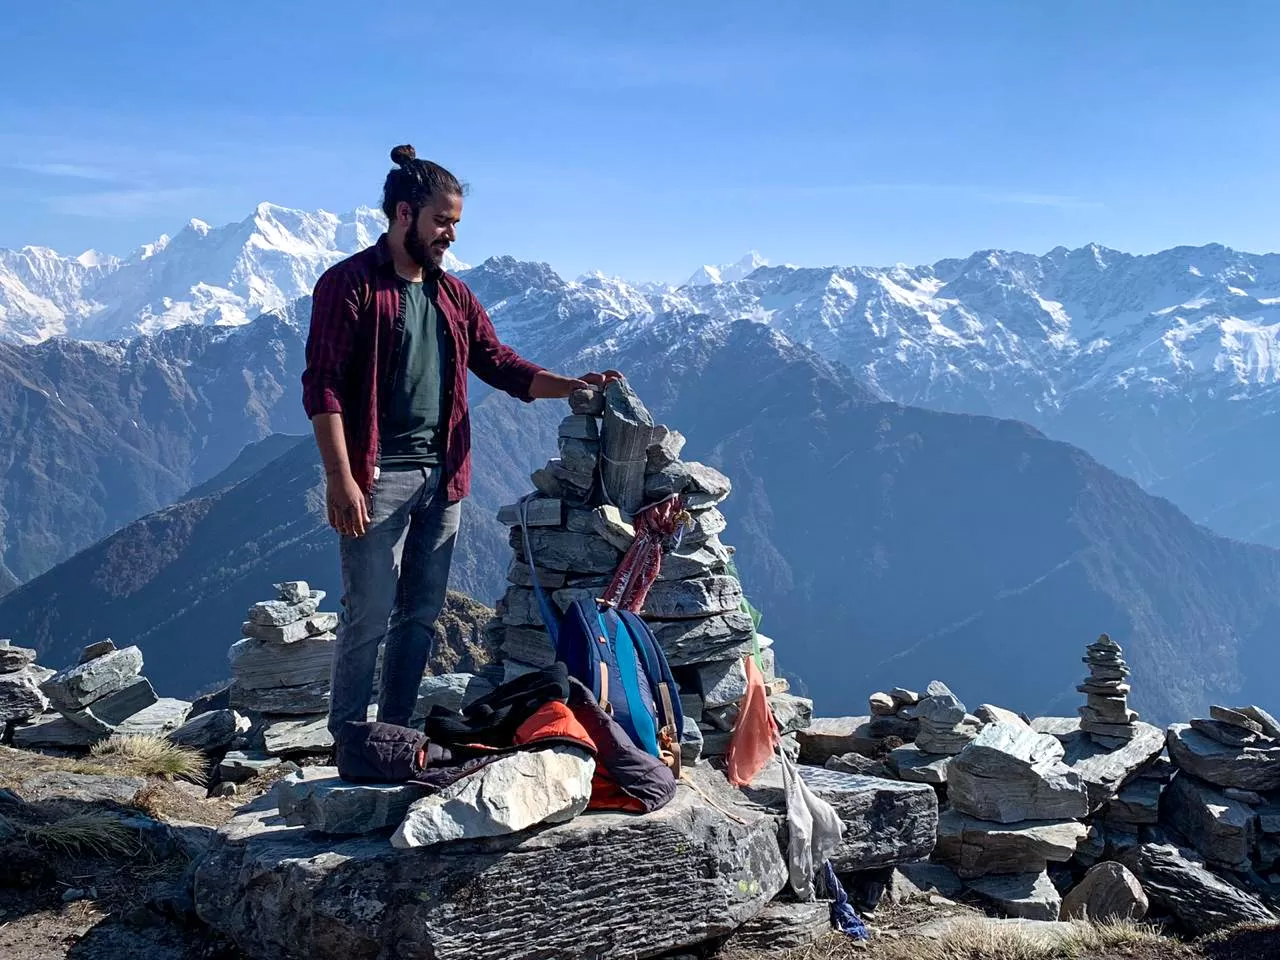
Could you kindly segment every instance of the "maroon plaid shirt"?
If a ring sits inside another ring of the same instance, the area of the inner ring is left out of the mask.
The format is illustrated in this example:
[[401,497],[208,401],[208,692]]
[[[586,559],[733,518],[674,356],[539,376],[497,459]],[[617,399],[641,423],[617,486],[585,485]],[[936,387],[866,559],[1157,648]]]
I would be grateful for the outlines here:
[[[309,418],[321,413],[341,413],[353,477],[365,493],[371,491],[379,460],[379,427],[399,360],[404,325],[401,290],[405,282],[396,273],[385,233],[376,244],[328,268],[315,285],[303,378],[303,405]],[[449,357],[442,357],[442,376],[444,443],[441,465],[448,500],[461,500],[470,492],[470,425],[467,391],[468,368],[487,384],[528,403],[532,377],[543,368],[526,360],[500,342],[486,312],[465,284],[449,274],[439,275],[437,309],[446,326]]]

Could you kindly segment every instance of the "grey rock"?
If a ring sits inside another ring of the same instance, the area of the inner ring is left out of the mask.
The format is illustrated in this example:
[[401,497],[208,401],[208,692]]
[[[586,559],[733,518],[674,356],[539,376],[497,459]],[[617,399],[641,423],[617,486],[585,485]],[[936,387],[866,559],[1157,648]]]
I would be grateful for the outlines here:
[[1256,705],[1250,705],[1237,708],[1238,712],[1259,724],[1267,736],[1276,739],[1280,739],[1280,723],[1264,709]]
[[142,654],[138,646],[130,646],[104,655],[57,673],[42,684],[41,688],[54,708],[76,710],[89,705],[96,700],[122,689],[139,675],[143,662]]
[[277,643],[289,644],[297,642],[306,638],[334,631],[338,624],[338,614],[331,612],[317,612],[311,616],[283,625],[271,625],[245,621],[242,625],[242,634],[246,637]]
[[697,763],[701,758],[704,746],[704,738],[696,718],[685,713],[680,743],[682,764],[689,765]]
[[1107,861],[1092,867],[1081,881],[1064,896],[1060,915],[1062,920],[1086,920],[1096,923],[1144,920],[1149,908],[1149,901],[1136,877],[1122,863]]
[[5,641],[0,647],[0,674],[10,673],[21,670],[34,662],[36,658],[36,650],[12,645],[10,641]]
[[573,414],[597,417],[603,415],[605,406],[604,392],[596,387],[590,387],[573,391],[568,398],[568,403]]
[[175,698],[160,698],[156,702],[132,715],[118,724],[115,729],[116,736],[143,736],[156,737],[163,736],[179,728],[186,720],[191,708],[190,702]]
[[932,895],[953,899],[963,892],[963,884],[952,869],[944,864],[931,861],[901,863],[894,869],[887,893],[891,902],[902,903]]
[[266,755],[252,755],[239,751],[232,751],[227,753],[219,764],[217,774],[219,780],[241,783],[282,764],[280,758]]
[[295,580],[272,584],[277,591],[278,599],[288,603],[297,603],[309,598],[312,592],[310,586],[306,581]]
[[243,690],[265,689],[310,684],[329,679],[336,640],[332,634],[322,634],[286,644],[274,643],[253,638],[244,638],[231,645],[228,652],[228,658],[235,685]]
[[951,763],[948,773],[948,795],[955,808],[973,817],[1003,823],[1083,817],[1089,812],[1087,790],[1081,777],[1062,763],[1064,746],[1054,737],[1004,723],[995,723],[987,726]]
[[1280,835],[1280,805],[1273,804],[1258,811],[1260,831],[1265,834]]
[[890,716],[895,715],[898,708],[893,699],[888,693],[880,692],[876,692],[871,694],[868,700],[871,716]]
[[682,494],[688,506],[694,508],[718,505],[731,494],[732,485],[726,476],[713,468],[697,462],[677,462],[646,476],[644,491],[647,499],[658,499],[677,493]]
[[1177,770],[1168,756],[1161,755],[1139,771],[1137,776],[1142,779],[1148,779],[1166,783],[1170,781]]
[[[949,691],[929,695],[921,699],[917,707],[917,714],[920,719],[925,720],[939,727],[948,727],[964,722],[967,712],[965,705]],[[935,684],[930,684],[931,690]]]
[[60,716],[52,714],[45,714],[26,724],[16,726],[13,731],[13,746],[21,748],[39,748],[46,747],[69,748],[86,748],[105,738],[100,734],[91,733],[83,727]]
[[885,763],[857,753],[850,753],[839,756],[828,757],[823,766],[827,769],[844,773],[889,779],[894,779],[895,775]]
[[1206,869],[1204,861],[1192,851],[1172,845],[1140,844],[1127,851],[1120,860],[1136,875],[1151,904],[1174,916],[1186,932],[1196,935],[1204,935],[1241,923],[1274,923],[1278,919],[1257,897],[1225,881]]
[[70,800],[88,803],[94,803],[108,801],[123,804],[131,803],[146,785],[145,777],[86,774],[63,772],[46,772],[24,779],[14,791],[27,803],[57,800]]
[[812,723],[814,703],[811,699],[803,698],[787,693],[779,693],[768,698],[768,702],[779,727],[780,735],[786,735],[806,728]]
[[247,619],[252,622],[265,625],[282,626],[314,615],[325,595],[325,591],[313,591],[309,598],[293,603],[278,600],[264,601],[254,604],[249,610]]
[[815,718],[808,728],[797,732],[801,762],[813,765],[823,765],[831,756],[841,756],[853,752],[871,755],[879,748],[879,742],[872,739],[869,734],[870,716],[859,717]]
[[1162,817],[1191,843],[1193,847],[1211,863],[1228,868],[1247,869],[1251,850],[1256,840],[1256,824],[1252,809],[1227,797],[1209,785],[1183,772],[1175,777],[1164,791],[1161,804]]
[[1030,724],[1019,715],[1007,709],[991,704],[981,704],[973,714],[984,724],[1002,722],[1030,728]]
[[564,469],[571,473],[587,476],[591,475],[596,467],[599,455],[599,446],[597,442],[580,439],[568,438],[561,436],[559,440],[559,447],[561,464]]
[[977,724],[973,724],[963,721],[952,726],[939,727],[928,719],[922,717],[919,722],[919,730],[915,737],[915,741],[920,750],[926,753],[942,756],[954,756],[962,752],[979,734],[981,727]]
[[898,687],[891,690],[890,695],[894,701],[898,708],[918,705],[921,698],[919,693],[905,688]]
[[304,768],[278,781],[274,787],[280,811],[285,823],[292,826],[301,825],[312,831],[330,834],[357,834],[375,832],[400,825],[411,804],[427,794],[427,788],[415,782],[387,784],[359,784],[341,780],[336,767],[314,766]]
[[78,710],[63,709],[61,713],[67,719],[83,727],[91,733],[105,736],[110,734],[127,719],[158,702],[158,698],[150,682],[144,677],[138,677],[123,688],[94,701],[91,706]]
[[736,659],[729,661],[720,661],[705,664],[698,668],[698,682],[706,710],[737,703],[745,693],[747,688],[747,678],[743,660]]
[[651,441],[647,450],[646,472],[658,472],[677,462],[686,442],[685,438],[679,431],[673,430],[663,425],[655,425],[651,437]]
[[648,623],[671,666],[675,667],[701,663],[712,660],[727,660],[739,658],[751,649],[751,621],[749,616],[739,611],[701,619],[654,621]]
[[453,712],[458,712],[479,698],[493,692],[494,686],[489,681],[476,675],[467,673],[451,673],[424,677],[419,686],[418,697],[410,724],[418,727],[434,706]]
[[991,875],[968,882],[969,890],[991,903],[998,909],[1011,917],[1033,920],[1056,920],[1060,914],[1062,901],[1047,872],[1006,875]]
[[1080,731],[1080,717],[1040,717],[1032,719],[1031,726],[1035,732],[1052,735],[1061,738]]
[[596,508],[591,514],[592,530],[617,550],[624,552],[630,548],[635,538],[635,527],[623,518],[621,513],[616,506],[606,504]]
[[530,475],[530,479],[537,491],[546,497],[558,499],[562,498],[566,492],[565,488],[551,470],[550,464],[536,470]]
[[743,599],[741,585],[735,577],[716,575],[693,580],[664,581],[660,580],[654,583],[646,598],[643,611],[646,618],[663,619],[702,618],[739,610]]
[[[242,809],[221,832],[214,850],[195,868],[194,895],[199,916],[253,957],[303,956],[432,958],[436,960],[509,960],[516,955],[585,960],[601,956],[653,956],[733,932],[781,891],[787,877],[772,818],[738,804],[722,777],[702,767],[687,771],[736,821],[706,802],[698,792],[682,784],[671,804],[648,815],[588,814],[546,829],[482,841],[451,842],[421,852],[394,850],[382,838],[320,839],[283,823],[267,797]],[[625,910],[618,910],[621,864],[627,876],[662,876],[662,883],[632,885]],[[513,895],[513,891],[536,891],[536,895]]]
[[546,631],[538,628],[530,627],[506,626],[498,646],[504,658],[514,659],[537,666],[548,666],[556,661],[556,653],[554,645]]
[[[513,559],[509,565],[507,573],[507,581],[515,586],[528,587],[533,587],[533,574],[528,565],[519,560]],[[565,587],[568,578],[565,573],[538,568],[538,582],[544,589],[553,590]]]
[[1164,750],[1165,735],[1162,729],[1146,723],[1139,722],[1134,725],[1132,737],[1118,749],[1105,749],[1083,731],[1065,734],[1059,738],[1064,748],[1063,762],[1081,777],[1087,788],[1091,806],[1097,807],[1114,797],[1123,785],[1154,761]]
[[[936,794],[930,786],[849,774],[801,763],[798,769],[803,780],[817,796],[831,804],[846,827],[842,843],[831,859],[834,867],[841,873],[872,869],[927,857],[934,848],[938,824],[938,803]],[[775,758],[743,792],[752,800],[779,813],[785,812],[781,766]]]
[[578,473],[567,469],[560,458],[555,458],[547,462],[546,469],[557,482],[567,503],[582,503],[586,501],[595,481],[594,475],[590,473]]
[[503,662],[503,676],[502,683],[509,683],[514,680],[531,673],[537,672],[541,668],[535,665],[523,663],[517,660],[508,659]]
[[558,437],[563,438],[594,442],[599,440],[599,429],[596,419],[592,416],[584,414],[572,414],[562,420],[558,428]]
[[1074,820],[1028,821],[1019,823],[997,824],[968,817],[951,808],[940,815],[934,858],[953,867],[961,879],[971,879],[992,874],[1014,874],[1037,873],[1045,870],[1049,862],[1065,863],[1075,855],[1078,844],[1088,835],[1088,826]]
[[[538,567],[561,572],[573,572],[579,574],[611,574],[621,558],[620,552],[607,542],[596,535],[575,533],[544,528],[529,530],[530,543],[534,554],[534,562]],[[518,556],[523,557],[523,533],[518,527],[512,529],[509,539]]]
[[681,544],[680,548],[664,555],[659,574],[659,580],[683,580],[710,576],[724,573],[732,557],[732,553],[716,538],[712,538],[700,544]]
[[327,711],[329,705],[330,679],[326,677],[313,683],[290,687],[279,687],[263,689],[246,689],[234,682],[230,689],[230,703],[235,709],[264,714],[288,714],[305,716]]
[[900,779],[910,782],[932,784],[942,784],[947,782],[947,771],[953,757],[923,753],[916,744],[908,744],[890,751],[887,763]]
[[1188,724],[1174,724],[1168,728],[1167,745],[1171,759],[1180,768],[1209,783],[1224,787],[1228,786],[1260,792],[1280,789],[1280,746],[1233,748],[1218,742],[1193,729]]
[[1240,748],[1256,745],[1266,747],[1270,742],[1257,733],[1244,729],[1236,725],[1217,720],[1196,718],[1189,721],[1192,729],[1226,746]]
[[[525,508],[526,522],[529,527],[559,527],[564,521],[564,504],[559,498],[537,497],[529,500]],[[497,515],[498,522],[507,526],[518,526],[521,521],[521,505],[516,503],[502,506]]]
[[266,753],[277,756],[295,754],[323,754],[332,748],[333,741],[327,727],[327,715],[313,716],[264,716],[263,738]]
[[168,734],[168,739],[174,743],[211,753],[226,749],[237,735],[239,726],[238,716],[232,709],[210,711],[198,715]]
[[1153,825],[1159,822],[1160,799],[1164,784],[1155,780],[1136,778],[1123,788],[1105,807],[1105,819],[1109,822],[1115,822],[1139,825]]
[[1218,705],[1210,705],[1210,718],[1219,722],[1234,726],[1250,733],[1261,735],[1265,732],[1261,723],[1257,722],[1242,712]]
[[87,645],[82,650],[77,664],[83,664],[116,650],[117,648],[113,641],[109,638]]
[[895,715],[872,715],[869,724],[869,731],[872,737],[880,739],[895,737],[903,741],[912,741],[917,739],[922,726],[920,721]]
[[727,520],[719,510],[713,507],[689,511],[693,527],[686,529],[681,542],[688,544],[695,544],[702,543],[724,532],[727,528]]
[[28,667],[11,672],[0,674],[0,727],[10,721],[23,722],[41,715],[49,706],[48,699],[40,688],[42,677],[33,670]]
[[1252,806],[1262,806],[1266,801],[1262,796],[1252,791],[1241,790],[1237,788],[1228,787],[1223,789],[1223,794],[1228,798]]
[[730,945],[739,949],[775,951],[794,950],[810,946],[827,937],[831,930],[830,905],[827,901],[796,903],[775,901],[766,905],[762,911],[744,924],[730,939]]
[[523,751],[501,758],[434,794],[413,801],[390,840],[394,847],[405,849],[459,840],[501,836],[522,831],[539,824],[566,822],[584,811],[590,799],[595,762],[583,749],[563,745],[535,751]]

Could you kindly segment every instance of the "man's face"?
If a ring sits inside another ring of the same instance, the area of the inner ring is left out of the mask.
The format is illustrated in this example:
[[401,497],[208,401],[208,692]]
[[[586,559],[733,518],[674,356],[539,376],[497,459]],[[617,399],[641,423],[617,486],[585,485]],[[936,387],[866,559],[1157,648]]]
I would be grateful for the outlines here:
[[455,194],[443,194],[431,198],[419,211],[415,219],[409,204],[401,202],[397,210],[397,218],[405,231],[405,250],[420,267],[441,266],[445,253],[456,238],[456,227],[460,220],[462,212],[462,198]]

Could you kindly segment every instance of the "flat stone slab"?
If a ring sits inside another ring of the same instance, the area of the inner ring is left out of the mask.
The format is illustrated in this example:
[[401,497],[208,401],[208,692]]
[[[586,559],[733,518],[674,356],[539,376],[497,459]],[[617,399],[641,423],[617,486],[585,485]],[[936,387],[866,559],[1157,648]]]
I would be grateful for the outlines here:
[[396,784],[359,784],[341,780],[336,767],[316,766],[305,768],[278,781],[274,788],[280,811],[286,824],[303,826],[312,831],[333,834],[355,834],[370,833],[398,826],[412,803],[426,795],[428,791],[423,785],[412,782]]
[[952,869],[944,864],[931,861],[921,861],[901,864],[895,868],[888,889],[891,902],[901,903],[935,894],[952,900],[963,892],[963,884]]
[[40,688],[43,678],[39,673],[27,667],[11,672],[0,674],[0,726],[10,721],[23,722],[40,715],[49,705],[48,699]]
[[1229,798],[1210,785],[1182,772],[1164,789],[1160,809],[1166,821],[1212,864],[1232,869],[1247,870],[1250,864],[1250,853],[1256,842],[1256,819],[1252,809],[1239,801]]
[[1046,872],[1036,873],[986,876],[968,883],[969,890],[991,903],[998,909],[1011,917],[1030,920],[1056,921],[1060,915],[1062,899]]
[[289,827],[268,796],[243,807],[220,832],[212,852],[197,866],[194,881],[195,908],[202,920],[229,937],[254,960],[395,957],[399,960],[582,960],[604,956],[650,957],[730,933],[759,913],[785,885],[787,873],[777,842],[774,817],[744,805],[720,775],[702,767],[687,771],[734,819],[707,803],[701,794],[682,782],[671,804],[646,816],[589,812],[563,824],[521,834],[407,850],[395,850],[383,838],[319,839],[300,826]]
[[830,901],[821,900],[807,903],[797,903],[776,901],[767,905],[758,915],[745,923],[730,939],[730,945],[741,949],[773,951],[796,950],[818,942],[831,933]]
[[17,646],[6,640],[0,640],[0,674],[5,674],[15,672],[35,662],[37,653],[34,649]]
[[26,724],[15,726],[13,734],[13,746],[23,748],[57,747],[62,748],[86,748],[103,739],[106,735],[93,733],[82,726],[55,714],[45,714]]
[[16,791],[21,798],[29,803],[59,799],[67,799],[85,802],[97,802],[108,801],[124,804],[130,803],[146,785],[146,779],[142,777],[80,774],[65,772],[48,772],[37,774],[24,780]]
[[242,633],[246,637],[277,643],[286,644],[294,643],[309,637],[334,631],[338,624],[338,614],[333,612],[317,612],[311,616],[283,625],[260,624],[253,621],[245,621],[242,625]]
[[908,744],[890,751],[888,763],[900,779],[910,782],[930,784],[946,784],[948,770],[952,756],[927,754],[914,744]]
[[240,717],[233,711],[228,709],[207,711],[189,720],[168,735],[171,742],[208,752],[212,752],[227,748],[237,735]]
[[265,601],[254,604],[249,610],[247,619],[252,622],[269,626],[281,626],[308,618],[317,612],[320,603],[325,597],[325,591],[315,590],[305,599],[295,602],[277,600]]
[[1087,793],[1082,777],[1062,762],[1065,750],[1061,742],[1052,736],[1010,724],[992,723],[951,762],[948,773],[948,796],[955,809],[978,819],[1009,823],[1025,820],[1051,820],[1083,817],[1090,811]]
[[[841,845],[832,857],[832,864],[839,872],[854,872],[927,858],[935,846],[938,824],[938,802],[936,792],[930,786],[850,774],[802,763],[797,768],[804,781],[816,795],[833,806],[846,828]],[[750,799],[778,813],[786,813],[781,765],[772,759],[754,782],[743,791]]]
[[247,689],[234,682],[230,687],[229,696],[230,705],[239,710],[265,714],[311,715],[328,711],[330,696],[330,680],[327,676],[323,679],[307,684],[257,689]]
[[1174,724],[1168,728],[1167,745],[1171,759],[1178,767],[1207,782],[1223,787],[1232,787],[1260,792],[1280,789],[1280,747],[1257,748],[1253,747],[1234,748],[1218,742],[1193,729],[1187,724]]
[[279,756],[294,754],[322,754],[333,748],[333,740],[327,726],[328,714],[310,716],[276,716],[264,717],[263,737],[265,749],[268,754]]
[[1075,855],[1077,847],[1090,831],[1086,825],[1076,820],[1038,821],[1004,824],[979,821],[950,808],[939,817],[939,833],[934,858],[953,867],[963,880],[994,874],[1039,873],[1051,862],[1065,863]]
[[810,726],[796,733],[800,748],[800,759],[805,764],[823,765],[829,757],[853,753],[871,754],[879,745],[879,741],[869,735],[870,716],[854,717],[815,717]]
[[1157,758],[1165,749],[1165,734],[1164,729],[1139,721],[1134,726],[1133,737],[1117,749],[1109,749],[1100,745],[1088,734],[1082,731],[1066,734],[1059,737],[1066,751],[1062,761],[1084,781],[1091,807],[1095,809],[1115,797],[1121,788]]
[[109,652],[99,657],[59,672],[42,684],[42,689],[54,708],[76,710],[88,706],[96,700],[124,688],[140,673],[143,663],[142,652],[136,645]]
[[661,619],[677,619],[700,618],[733,612],[740,609],[743,597],[739,581],[734,577],[719,575],[710,575],[692,580],[659,580],[655,582],[646,597],[643,609],[644,616]]
[[191,703],[177,698],[161,698],[155,703],[132,715],[115,727],[115,735],[163,736],[176,730],[185,722],[191,708]]
[[671,666],[676,667],[718,660],[729,660],[739,658],[751,649],[752,626],[750,618],[740,610],[701,619],[662,621],[650,621],[649,625]]
[[250,755],[242,751],[229,751],[220,762],[217,772],[218,780],[240,783],[251,779],[255,776],[278,766],[283,762],[279,757]]
[[1164,786],[1160,781],[1138,777],[1123,788],[1115,798],[1108,803],[1105,809],[1105,817],[1106,821],[1138,825],[1153,825],[1159,822],[1160,797]]
[[335,646],[335,635],[326,633],[289,643],[278,643],[251,638],[245,638],[233,644],[228,651],[228,659],[235,685],[243,690],[293,686],[329,681]]
[[123,688],[96,700],[93,704],[80,710],[61,710],[63,716],[94,734],[106,736],[112,734],[119,724],[157,702],[158,698],[150,682],[144,677],[138,677]]
[[493,691],[494,685],[487,680],[471,673],[451,673],[424,677],[420,684],[411,724],[418,727],[432,708],[437,706],[456,713],[475,700]]

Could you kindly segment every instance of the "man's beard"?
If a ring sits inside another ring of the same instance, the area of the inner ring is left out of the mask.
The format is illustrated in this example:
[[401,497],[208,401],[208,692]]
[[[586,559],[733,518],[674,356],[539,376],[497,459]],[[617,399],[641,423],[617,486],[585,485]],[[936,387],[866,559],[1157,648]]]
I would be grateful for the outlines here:
[[406,253],[412,261],[429,273],[437,272],[441,268],[430,258],[427,247],[423,242],[418,231],[418,218],[421,211],[415,212],[413,223],[405,233],[404,244]]

